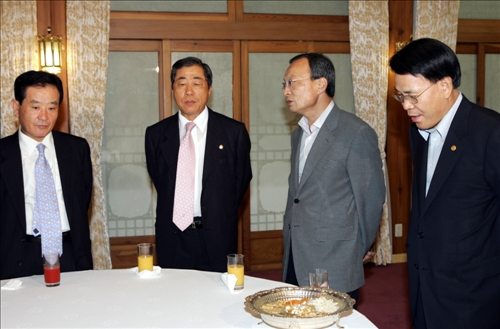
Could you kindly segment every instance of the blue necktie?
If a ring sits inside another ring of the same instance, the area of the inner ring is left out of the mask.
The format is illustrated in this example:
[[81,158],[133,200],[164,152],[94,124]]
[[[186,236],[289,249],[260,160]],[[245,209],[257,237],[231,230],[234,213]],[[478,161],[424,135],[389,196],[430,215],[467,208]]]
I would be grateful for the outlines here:
[[33,221],[33,233],[35,237],[41,234],[42,250],[42,255],[53,255],[57,254],[62,255],[62,230],[58,204],[54,181],[51,168],[45,157],[44,152],[45,146],[41,143],[36,146],[39,152],[39,156],[35,164],[35,201]]

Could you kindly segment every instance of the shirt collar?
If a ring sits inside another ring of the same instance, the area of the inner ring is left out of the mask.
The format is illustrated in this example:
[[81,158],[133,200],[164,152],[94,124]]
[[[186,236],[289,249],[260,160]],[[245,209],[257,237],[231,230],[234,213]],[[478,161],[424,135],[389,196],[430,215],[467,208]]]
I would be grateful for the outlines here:
[[306,134],[310,134],[317,130],[321,129],[321,128],[334,106],[334,104],[333,100],[332,100],[327,107],[313,124],[309,127],[308,121],[306,117],[304,116],[300,119],[298,124],[303,130]]
[[[208,115],[209,115],[207,106],[206,105],[204,109],[192,122],[196,123],[196,128],[200,130],[203,134],[206,130],[208,122]],[[184,130],[185,132],[185,127],[186,123],[191,122],[188,120],[179,112],[179,126],[181,131]]]
[[419,132],[424,139],[427,140],[431,132],[437,131],[443,140],[445,139],[450,128],[454,117],[463,98],[462,93],[460,93],[452,107],[435,127],[430,129],[424,130],[419,130]]
[[26,151],[30,154],[31,154],[35,151],[38,144],[42,143],[46,146],[45,147],[49,149],[54,150],[54,144],[52,132],[51,132],[45,136],[43,140],[39,142],[28,136],[22,132],[22,127],[19,127],[18,133],[19,139],[20,147]]

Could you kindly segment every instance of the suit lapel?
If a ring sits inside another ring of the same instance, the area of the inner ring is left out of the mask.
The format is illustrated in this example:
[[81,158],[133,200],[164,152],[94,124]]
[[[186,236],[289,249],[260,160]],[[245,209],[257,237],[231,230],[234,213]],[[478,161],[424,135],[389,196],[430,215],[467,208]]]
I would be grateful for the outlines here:
[[415,174],[414,184],[416,184],[416,188],[418,199],[418,206],[417,208],[422,215],[425,201],[426,181],[427,160],[428,156],[428,143],[420,134],[416,125],[411,127],[412,140],[415,148],[413,156],[415,161],[414,168]]
[[168,171],[172,172],[175,177],[176,173],[177,167],[178,154],[180,143],[178,116],[180,114],[176,113],[172,118],[173,119],[168,121],[168,125],[164,128],[163,133],[163,141],[160,146],[162,150],[163,157],[167,165]]
[[10,173],[7,175],[3,175],[2,178],[14,204],[14,207],[18,215],[17,217],[20,221],[23,228],[23,232],[26,232],[26,222],[24,189],[24,185],[22,163],[22,158],[20,149],[18,132],[9,137],[6,137],[3,141],[2,149],[0,151],[1,156],[0,165],[3,167],[1,172]]
[[[335,105],[326,119],[324,123],[319,131],[317,136],[307,158],[299,185],[299,189],[304,185],[314,170],[317,164],[327,151],[332,145],[335,138],[335,134],[334,132],[337,127],[340,116],[340,109]],[[300,153],[300,147],[301,141],[299,138],[298,142],[297,153]],[[297,169],[298,167],[299,160],[300,155],[297,155]]]
[[220,122],[217,117],[211,109],[208,109],[209,113],[207,125],[206,142],[204,158],[204,164],[202,181],[204,187],[211,174],[217,166],[220,158],[222,154],[220,147],[228,149],[229,145],[224,145],[225,143],[224,139],[222,135],[224,130],[222,126],[221,128]]
[[[64,191],[68,191],[72,189],[72,168],[75,168],[72,164],[73,158],[72,151],[70,145],[64,142],[64,139],[60,139],[61,135],[57,131],[53,131],[52,133],[54,141],[54,147],[55,147],[58,166],[62,189]],[[69,197],[67,197],[69,193],[63,193],[64,199],[66,205],[66,209],[68,214],[68,220],[70,217],[69,215],[71,206]]]
[[301,127],[297,127],[292,134],[291,139],[291,166],[290,179],[289,186],[292,191],[292,194],[295,194],[298,189],[299,182],[298,177],[299,168],[300,152],[300,142],[302,137],[303,131]]
[[467,132],[467,122],[471,108],[471,104],[464,96],[452,122],[440,155],[429,189],[425,202],[422,214],[423,215],[435,198],[441,188],[446,181],[448,177],[462,153],[464,148],[460,140]]

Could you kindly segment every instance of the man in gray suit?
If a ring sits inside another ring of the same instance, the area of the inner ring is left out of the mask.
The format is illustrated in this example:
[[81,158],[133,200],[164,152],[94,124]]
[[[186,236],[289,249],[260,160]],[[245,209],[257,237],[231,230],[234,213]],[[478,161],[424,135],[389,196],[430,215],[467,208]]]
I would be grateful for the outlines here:
[[283,265],[283,281],[302,286],[309,286],[308,272],[316,268],[328,269],[330,288],[349,293],[353,299],[358,299],[358,290],[364,283],[363,260],[375,239],[381,218],[383,204],[385,200],[385,185],[376,133],[368,124],[356,116],[340,109],[333,101],[335,90],[335,70],[331,61],[320,53],[299,54],[290,60],[290,65],[284,75],[283,90],[290,111],[303,115],[291,137],[291,170],[283,233],[284,248]]

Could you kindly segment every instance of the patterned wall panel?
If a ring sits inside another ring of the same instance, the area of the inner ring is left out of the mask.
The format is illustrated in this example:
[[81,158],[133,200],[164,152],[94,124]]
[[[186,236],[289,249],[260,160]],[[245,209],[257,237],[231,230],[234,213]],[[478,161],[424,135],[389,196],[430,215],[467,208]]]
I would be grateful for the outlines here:
[[132,11],[155,12],[177,12],[200,13],[227,13],[227,0],[176,0],[160,1],[134,0],[136,1],[128,0],[111,0],[111,11]]
[[500,112],[500,93],[497,92],[500,90],[500,54],[486,54],[485,83],[486,88],[485,93],[485,106]]
[[476,103],[476,92],[477,94],[476,85],[477,63],[476,58],[478,57],[474,54],[457,54],[459,61],[461,69],[462,74],[461,85],[458,89],[471,101]]
[[158,121],[159,114],[158,75],[158,54],[154,52],[110,52],[107,84],[102,155],[103,181],[105,193],[109,235],[111,237],[154,235],[154,225],[156,202],[155,192],[146,169],[144,150],[144,136],[146,127]]
[[265,14],[286,14],[309,15],[325,15],[348,16],[348,0],[324,1],[296,0],[292,1],[288,0],[273,0],[269,1],[255,0],[244,0],[244,13]]

